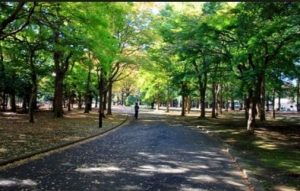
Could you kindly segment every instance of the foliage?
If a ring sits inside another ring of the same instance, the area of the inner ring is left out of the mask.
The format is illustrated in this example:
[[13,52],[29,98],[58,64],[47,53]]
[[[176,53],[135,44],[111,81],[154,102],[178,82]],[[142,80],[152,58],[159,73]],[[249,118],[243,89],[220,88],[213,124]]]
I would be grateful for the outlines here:
[[[1,100],[6,100],[7,96],[16,96],[21,98],[30,97],[30,90],[33,86],[31,74],[36,73],[38,98],[49,100],[54,99],[55,79],[53,75],[55,67],[55,60],[53,54],[60,54],[59,64],[69,61],[65,68],[63,78],[64,95],[68,92],[75,92],[76,96],[84,96],[87,90],[86,86],[90,72],[90,89],[94,95],[98,95],[100,70],[104,81],[103,93],[113,88],[114,95],[125,95],[125,100],[129,95],[141,97],[143,102],[151,103],[157,101],[165,103],[180,96],[190,96],[193,101],[201,99],[203,104],[223,100],[224,105],[230,100],[238,100],[242,102],[253,97],[260,108],[259,113],[264,112],[263,107],[266,95],[276,94],[283,96],[283,92],[289,92],[288,96],[295,98],[298,91],[296,87],[288,86],[288,82],[299,79],[298,66],[294,65],[299,56],[299,3],[280,2],[260,4],[254,3],[227,3],[219,2],[197,3],[167,3],[161,7],[156,3],[136,3],[80,2],[72,3],[64,2],[60,3],[2,2],[1,7],[1,32],[0,86]],[[28,54],[34,49],[34,68],[28,69]],[[55,32],[58,32],[58,40],[54,40]],[[11,15],[15,10],[17,15]],[[290,91],[285,91],[286,86]],[[5,101],[0,101],[3,106]]]

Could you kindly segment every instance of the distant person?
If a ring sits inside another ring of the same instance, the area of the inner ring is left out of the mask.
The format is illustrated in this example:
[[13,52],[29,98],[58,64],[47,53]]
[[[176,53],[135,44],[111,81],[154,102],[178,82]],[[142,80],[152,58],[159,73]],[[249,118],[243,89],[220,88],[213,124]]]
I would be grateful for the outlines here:
[[137,101],[135,104],[134,110],[135,108],[135,119],[138,119],[138,115],[139,107]]

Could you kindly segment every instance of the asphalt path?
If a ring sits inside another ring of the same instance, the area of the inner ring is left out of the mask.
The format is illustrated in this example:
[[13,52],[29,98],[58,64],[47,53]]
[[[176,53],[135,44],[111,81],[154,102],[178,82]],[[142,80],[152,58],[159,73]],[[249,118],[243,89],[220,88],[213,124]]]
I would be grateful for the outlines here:
[[91,191],[98,190],[187,190],[193,191],[200,190],[248,190],[247,183],[238,169],[236,165],[221,149],[221,145],[196,128],[187,126],[160,115],[143,114],[138,120],[134,120],[112,132],[93,140],[28,162],[19,166],[6,169],[0,171],[0,190],[48,190],[77,191],[87,190]]

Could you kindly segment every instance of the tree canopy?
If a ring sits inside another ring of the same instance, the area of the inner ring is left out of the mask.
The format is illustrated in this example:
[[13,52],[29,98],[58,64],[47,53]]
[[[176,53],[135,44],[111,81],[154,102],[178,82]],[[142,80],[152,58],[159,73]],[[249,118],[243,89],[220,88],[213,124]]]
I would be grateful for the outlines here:
[[158,106],[165,105],[169,111],[170,106],[181,106],[183,115],[194,105],[200,108],[199,117],[205,118],[207,109],[211,108],[211,118],[222,114],[222,110],[233,109],[237,99],[245,113],[248,131],[253,131],[256,117],[264,121],[271,100],[273,107],[273,117],[275,117],[275,98],[290,97],[296,100],[299,108],[299,44],[300,30],[299,4],[290,2],[242,3],[209,2],[205,3],[130,3],[120,2],[116,3],[102,2],[52,3],[42,2],[36,3],[19,1],[21,2],[0,2],[0,98],[1,110],[17,111],[17,100],[22,102],[22,112],[29,112],[30,122],[34,122],[34,114],[39,101],[51,101],[54,117],[62,117],[66,104],[69,111],[76,102],[80,109],[84,103],[85,112],[90,112],[92,105],[99,106],[99,118],[105,117],[104,111],[111,115],[112,103],[133,103],[137,101]]

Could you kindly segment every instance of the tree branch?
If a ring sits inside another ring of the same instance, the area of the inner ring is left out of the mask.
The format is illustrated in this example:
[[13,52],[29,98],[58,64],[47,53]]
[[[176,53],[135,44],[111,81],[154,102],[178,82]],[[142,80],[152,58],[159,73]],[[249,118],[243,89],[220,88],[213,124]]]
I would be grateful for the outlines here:
[[14,11],[13,11],[9,17],[0,23],[0,34],[3,34],[3,30],[7,27],[8,24],[15,20],[18,14],[22,9],[25,3],[24,1],[19,1],[18,5],[17,6]]
[[62,71],[63,73],[67,72],[67,71],[69,67],[69,61],[73,54],[73,52],[70,52],[67,56],[64,62],[62,67]]
[[[26,21],[17,29],[6,34],[3,31],[8,24],[14,20],[15,20],[18,13],[25,3],[26,2],[20,1],[22,2],[19,2],[18,6],[14,12],[10,17],[9,19],[13,19],[11,21],[7,21],[8,19],[1,23],[0,28],[0,39],[3,39],[9,36],[11,36],[17,33],[26,27],[29,23],[31,17],[34,12],[34,10],[37,4],[38,3],[34,2],[33,5],[29,11],[29,12],[27,16]],[[20,5],[21,3],[21,6],[18,10],[18,8]],[[4,25],[1,24],[5,23],[4,24]]]

